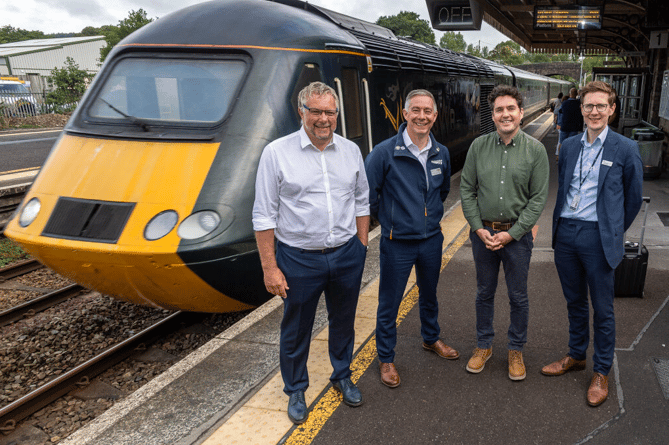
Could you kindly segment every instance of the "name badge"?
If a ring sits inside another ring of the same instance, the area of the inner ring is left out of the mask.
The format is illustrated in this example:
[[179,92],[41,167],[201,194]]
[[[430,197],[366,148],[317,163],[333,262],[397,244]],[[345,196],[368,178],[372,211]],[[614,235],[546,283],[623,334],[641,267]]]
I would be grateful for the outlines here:
[[442,165],[442,160],[440,159],[438,160],[432,160],[431,162],[434,164]]
[[610,167],[612,166],[612,161],[604,160],[602,160],[602,165]]
[[442,170],[439,168],[435,168],[430,170],[432,176],[434,176],[442,174]]

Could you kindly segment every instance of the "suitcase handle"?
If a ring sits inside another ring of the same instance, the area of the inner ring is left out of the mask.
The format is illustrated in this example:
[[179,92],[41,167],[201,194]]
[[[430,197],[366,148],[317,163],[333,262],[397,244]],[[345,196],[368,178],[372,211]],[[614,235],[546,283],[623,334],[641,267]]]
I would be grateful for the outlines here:
[[645,231],[648,212],[648,208],[650,201],[650,197],[642,197],[643,202],[645,203],[644,210],[644,217],[642,226],[641,231],[640,238],[638,246],[638,255],[641,255],[642,248]]

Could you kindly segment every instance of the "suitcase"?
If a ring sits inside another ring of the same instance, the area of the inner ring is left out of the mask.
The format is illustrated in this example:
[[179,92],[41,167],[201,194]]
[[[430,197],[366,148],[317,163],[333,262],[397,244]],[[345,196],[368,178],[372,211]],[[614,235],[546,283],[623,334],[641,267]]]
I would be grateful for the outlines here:
[[641,235],[638,243],[633,243],[629,241],[625,241],[625,250],[623,259],[615,271],[615,297],[632,297],[643,298],[643,293],[648,263],[649,254],[647,248],[643,245],[643,241],[650,198],[645,196],[643,200],[645,204],[643,223],[641,230]]

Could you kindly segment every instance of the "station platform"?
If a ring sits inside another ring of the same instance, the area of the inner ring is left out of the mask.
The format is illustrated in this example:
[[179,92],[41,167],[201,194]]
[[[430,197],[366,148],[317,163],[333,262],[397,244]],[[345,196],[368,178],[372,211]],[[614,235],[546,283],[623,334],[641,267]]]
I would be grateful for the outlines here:
[[[508,298],[501,273],[495,306],[493,355],[481,374],[469,374],[464,368],[476,344],[475,323],[475,275],[468,228],[459,204],[459,174],[454,175],[442,227],[445,237],[439,288],[441,339],[460,352],[460,360],[449,361],[423,349],[417,305],[418,291],[412,274],[398,318],[398,339],[395,362],[403,382],[397,389],[386,388],[379,380],[374,334],[378,284],[378,230],[370,244],[356,320],[356,344],[352,378],[363,394],[364,404],[357,408],[346,407],[328,382],[331,369],[327,352],[327,313],[321,304],[314,329],[308,366],[311,385],[306,395],[310,413],[307,423],[295,427],[286,415],[287,401],[278,367],[281,300],[277,297],[185,359],[61,443],[69,445],[168,444],[413,444],[446,443],[469,444],[665,444],[669,442],[669,257],[669,231],[660,215],[669,211],[669,175],[644,183],[644,195],[652,197],[644,240],[650,252],[644,299],[615,299],[617,336],[616,357],[609,379],[609,399],[596,409],[587,405],[585,395],[592,373],[592,347],[589,351],[587,369],[557,377],[542,376],[539,369],[567,353],[568,327],[566,306],[553,261],[551,245],[551,218],[558,186],[554,150],[557,137],[546,117],[534,130],[547,147],[551,168],[551,184],[548,202],[541,218],[530,267],[529,286],[530,308],[528,342],[524,350],[527,379],[513,382],[507,377],[507,330],[509,321]],[[628,239],[638,240],[643,217],[641,213],[628,233]]]

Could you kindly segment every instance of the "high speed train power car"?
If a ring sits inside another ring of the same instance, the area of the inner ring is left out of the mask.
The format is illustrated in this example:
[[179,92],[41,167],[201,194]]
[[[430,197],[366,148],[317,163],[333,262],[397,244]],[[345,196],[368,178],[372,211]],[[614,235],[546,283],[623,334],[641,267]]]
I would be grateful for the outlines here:
[[449,148],[456,170],[474,137],[494,130],[486,94],[498,83],[516,84],[524,95],[526,116],[546,109],[549,99],[572,86],[567,82],[551,79],[395,36],[387,29],[296,0],[232,0],[203,3],[172,13],[138,30],[116,45],[54,146],[27,196],[5,232],[45,265],[87,287],[130,302],[187,311],[226,312],[258,306],[271,297],[265,290],[251,220],[255,178],[260,154],[267,143],[300,128],[296,105],[297,92],[316,79],[335,87],[342,101],[337,132],[357,143],[364,157],[375,144],[395,134],[402,119],[403,97],[414,88],[429,89],[437,99],[438,117],[432,132]]

